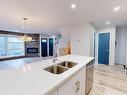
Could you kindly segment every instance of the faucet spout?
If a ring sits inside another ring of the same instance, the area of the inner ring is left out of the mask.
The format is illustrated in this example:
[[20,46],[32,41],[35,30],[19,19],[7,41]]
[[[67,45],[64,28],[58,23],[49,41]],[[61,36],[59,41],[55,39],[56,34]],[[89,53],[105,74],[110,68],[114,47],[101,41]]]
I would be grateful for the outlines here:
[[57,58],[57,54],[56,54],[53,59],[53,63],[57,62],[55,61],[58,60]]

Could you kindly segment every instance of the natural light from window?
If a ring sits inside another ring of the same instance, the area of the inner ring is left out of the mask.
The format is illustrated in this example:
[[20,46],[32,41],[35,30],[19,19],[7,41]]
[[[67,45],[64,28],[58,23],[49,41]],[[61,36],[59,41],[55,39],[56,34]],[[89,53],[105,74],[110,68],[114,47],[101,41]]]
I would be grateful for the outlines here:
[[13,35],[9,36],[5,35],[0,35],[0,57],[9,57],[20,56],[24,56],[24,41],[19,37],[21,36],[11,36]]

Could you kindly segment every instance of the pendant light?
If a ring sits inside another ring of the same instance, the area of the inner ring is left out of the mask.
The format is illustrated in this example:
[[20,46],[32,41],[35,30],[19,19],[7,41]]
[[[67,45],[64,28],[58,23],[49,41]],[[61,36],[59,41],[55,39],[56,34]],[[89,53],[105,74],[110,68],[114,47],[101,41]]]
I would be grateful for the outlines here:
[[31,37],[26,33],[25,32],[26,24],[27,18],[23,18],[23,28],[24,36],[23,34],[22,38],[25,42],[32,41],[32,37]]

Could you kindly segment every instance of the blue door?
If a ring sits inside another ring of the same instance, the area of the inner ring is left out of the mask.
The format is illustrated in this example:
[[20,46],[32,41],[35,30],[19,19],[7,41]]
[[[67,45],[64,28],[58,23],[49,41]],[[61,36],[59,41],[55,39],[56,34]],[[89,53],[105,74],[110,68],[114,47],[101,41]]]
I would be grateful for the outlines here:
[[49,41],[49,56],[53,56],[53,38],[50,38]]
[[41,53],[42,57],[44,57],[48,56],[47,47],[47,38],[42,38],[41,41]]
[[98,62],[99,64],[103,64],[108,65],[109,63],[109,49],[110,37],[110,33],[100,33],[99,36],[99,41],[98,45],[99,43],[98,50]]

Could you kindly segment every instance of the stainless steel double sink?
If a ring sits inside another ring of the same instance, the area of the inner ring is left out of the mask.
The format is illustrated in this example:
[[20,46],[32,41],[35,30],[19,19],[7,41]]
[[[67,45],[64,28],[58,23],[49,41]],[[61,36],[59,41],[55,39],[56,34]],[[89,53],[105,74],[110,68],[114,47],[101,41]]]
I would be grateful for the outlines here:
[[56,65],[51,66],[44,69],[45,70],[53,74],[60,74],[68,70],[76,65],[77,65],[77,63],[66,61],[59,63]]

